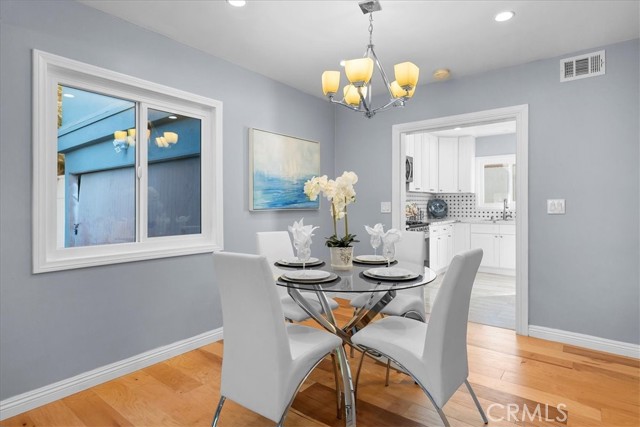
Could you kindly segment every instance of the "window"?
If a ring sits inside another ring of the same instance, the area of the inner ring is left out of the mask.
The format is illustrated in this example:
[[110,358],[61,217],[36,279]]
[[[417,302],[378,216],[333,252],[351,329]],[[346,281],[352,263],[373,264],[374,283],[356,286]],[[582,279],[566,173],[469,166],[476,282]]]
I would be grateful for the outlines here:
[[34,50],[34,127],[33,268],[35,273],[65,269],[213,251],[222,247],[222,193],[221,122],[222,106],[220,102]]
[[489,208],[497,208],[502,209],[505,198],[509,207],[514,209],[516,201],[515,183],[516,169],[516,159],[515,155],[504,155],[502,156],[489,156],[476,158],[476,181],[477,185],[476,200],[478,207]]

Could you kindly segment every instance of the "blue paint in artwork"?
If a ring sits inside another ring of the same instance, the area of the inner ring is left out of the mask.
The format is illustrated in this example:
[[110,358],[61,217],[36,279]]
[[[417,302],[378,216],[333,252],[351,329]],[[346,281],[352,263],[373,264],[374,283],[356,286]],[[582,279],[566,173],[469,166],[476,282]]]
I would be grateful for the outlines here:
[[312,178],[312,176],[308,176],[291,179],[284,179],[280,177],[268,175],[259,172],[255,172],[253,178],[253,205],[254,210],[269,209],[318,209],[320,200],[310,201],[304,193],[304,184],[307,180]]

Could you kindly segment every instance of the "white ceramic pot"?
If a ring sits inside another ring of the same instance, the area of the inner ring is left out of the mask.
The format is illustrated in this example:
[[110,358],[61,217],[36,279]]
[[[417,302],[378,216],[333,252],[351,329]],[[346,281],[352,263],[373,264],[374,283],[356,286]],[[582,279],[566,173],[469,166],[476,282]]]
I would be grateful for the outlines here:
[[332,269],[341,270],[350,270],[353,266],[352,262],[353,258],[353,247],[330,247],[331,263]]

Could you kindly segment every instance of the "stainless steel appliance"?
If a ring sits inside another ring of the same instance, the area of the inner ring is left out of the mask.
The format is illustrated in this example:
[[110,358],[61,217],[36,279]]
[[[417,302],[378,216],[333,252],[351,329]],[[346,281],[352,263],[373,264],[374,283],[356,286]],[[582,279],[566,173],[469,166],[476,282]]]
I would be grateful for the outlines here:
[[429,249],[429,240],[430,238],[429,223],[422,221],[416,221],[406,220],[406,231],[421,231],[425,233],[426,254],[425,265],[427,267],[429,267],[430,260]]
[[413,164],[413,157],[410,156],[406,156],[405,164],[405,168],[406,182],[408,183],[413,182],[413,171],[414,173]]

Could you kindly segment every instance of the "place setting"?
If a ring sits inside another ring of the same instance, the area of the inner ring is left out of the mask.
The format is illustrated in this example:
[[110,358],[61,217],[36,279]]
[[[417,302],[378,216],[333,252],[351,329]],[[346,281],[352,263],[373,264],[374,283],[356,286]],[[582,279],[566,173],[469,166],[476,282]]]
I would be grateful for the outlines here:
[[[365,277],[378,280],[399,281],[405,281],[417,279],[420,275],[406,269],[397,267],[390,267],[398,262],[395,259],[395,245],[401,238],[401,232],[396,229],[391,229],[385,232],[382,224],[378,223],[374,227],[364,226],[370,237],[370,243],[374,250],[374,255],[360,255],[354,258],[354,262],[366,265],[378,265],[387,267],[370,268],[360,273]],[[382,244],[383,248],[382,255],[377,255],[377,248]]]
[[287,282],[301,284],[307,283],[312,284],[328,283],[336,281],[339,277],[335,273],[323,270],[315,269],[307,269],[307,267],[318,267],[324,265],[324,261],[311,256],[311,247],[313,231],[319,227],[310,225],[305,226],[302,219],[298,222],[294,221],[294,225],[288,227],[293,237],[294,247],[296,250],[297,257],[283,259],[276,261],[275,265],[285,267],[296,268],[296,270],[288,271],[284,273],[280,276],[280,280]]
[[357,255],[353,259],[354,263],[365,265],[388,265],[398,263],[394,260],[389,260],[382,255],[377,255],[377,250],[382,243],[383,236],[385,235],[384,231],[384,227],[381,223],[377,223],[374,227],[365,226],[366,231],[370,236],[370,244],[374,250],[374,254]]

